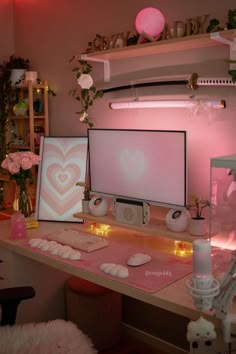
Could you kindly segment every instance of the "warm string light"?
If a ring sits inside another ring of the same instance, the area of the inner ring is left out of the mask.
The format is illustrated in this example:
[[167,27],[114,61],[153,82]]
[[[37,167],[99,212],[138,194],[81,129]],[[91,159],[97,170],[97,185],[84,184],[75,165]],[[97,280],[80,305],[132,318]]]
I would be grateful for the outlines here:
[[192,247],[191,243],[178,240],[177,240],[175,241],[174,242],[174,254],[178,256],[186,256],[192,254]]
[[95,222],[94,222],[90,224],[90,230],[91,232],[96,234],[97,235],[103,236],[107,236],[110,229],[110,225],[103,224],[99,224]]

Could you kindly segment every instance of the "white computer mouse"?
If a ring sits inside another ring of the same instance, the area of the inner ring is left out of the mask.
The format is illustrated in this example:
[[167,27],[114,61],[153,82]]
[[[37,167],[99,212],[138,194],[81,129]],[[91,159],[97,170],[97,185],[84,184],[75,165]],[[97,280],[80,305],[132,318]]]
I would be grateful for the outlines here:
[[127,265],[132,266],[140,266],[149,262],[150,262],[151,258],[151,256],[147,254],[141,253],[137,253],[132,255],[128,258]]

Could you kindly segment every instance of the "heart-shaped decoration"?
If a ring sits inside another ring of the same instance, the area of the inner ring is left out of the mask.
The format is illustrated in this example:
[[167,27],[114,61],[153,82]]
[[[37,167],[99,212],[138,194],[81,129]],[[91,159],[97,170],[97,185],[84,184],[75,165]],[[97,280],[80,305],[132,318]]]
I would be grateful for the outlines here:
[[69,164],[64,167],[62,166],[58,163],[54,163],[47,168],[46,175],[48,182],[55,191],[60,194],[64,194],[74,186],[76,182],[80,179],[81,175],[81,171],[79,166],[74,164]]
[[145,169],[145,160],[143,151],[131,151],[127,149],[124,149],[120,151],[120,156],[119,156],[122,169],[122,170],[125,175],[129,180],[136,181],[142,177]]

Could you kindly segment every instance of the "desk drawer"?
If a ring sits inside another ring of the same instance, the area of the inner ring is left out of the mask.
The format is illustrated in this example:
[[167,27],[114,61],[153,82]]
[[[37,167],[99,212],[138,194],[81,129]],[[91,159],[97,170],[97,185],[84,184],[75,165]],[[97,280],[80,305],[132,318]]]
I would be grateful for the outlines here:
[[1,262],[0,265],[0,277],[2,278],[6,278],[11,279],[13,274],[12,266],[5,262]]
[[4,250],[0,249],[0,288],[11,286],[11,285],[13,281],[14,270],[13,267],[13,257],[12,253]]
[[13,263],[13,254],[10,252],[6,250],[0,248],[0,260],[10,264],[11,263]]

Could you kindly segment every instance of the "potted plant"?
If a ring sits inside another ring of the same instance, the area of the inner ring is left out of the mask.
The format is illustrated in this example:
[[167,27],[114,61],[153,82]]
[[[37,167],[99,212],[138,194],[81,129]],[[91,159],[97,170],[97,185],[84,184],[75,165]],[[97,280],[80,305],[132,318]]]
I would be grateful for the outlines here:
[[203,215],[203,209],[207,207],[210,207],[210,201],[200,199],[196,194],[192,194],[191,199],[192,199],[192,203],[187,206],[188,210],[192,211],[190,225],[190,233],[195,236],[201,236],[205,234],[206,232],[206,220],[204,216]]
[[4,62],[5,67],[9,70],[16,69],[23,69],[28,70],[30,65],[30,63],[29,59],[25,59],[19,56],[18,57],[13,55],[12,54],[9,58],[9,60]]
[[29,59],[25,59],[21,57],[12,55],[13,56],[10,56],[9,60],[4,62],[3,65],[5,66],[5,70],[8,70],[9,74],[9,78],[13,85],[20,83],[24,76],[26,70],[29,70],[30,63]]
[[90,197],[90,189],[88,184],[84,182],[80,182],[80,181],[76,183],[76,186],[79,186],[84,188],[84,198],[82,200],[82,211],[85,213],[90,213],[89,207]]
[[[14,56],[10,56],[9,60],[5,60],[0,66],[0,164],[5,159],[7,151],[6,136],[8,124],[8,119],[12,112],[13,106],[17,103],[19,98],[17,95],[17,91],[13,89],[11,79],[11,73],[12,69],[21,69],[25,70],[29,68],[29,60]],[[0,204],[4,203],[3,202],[3,183],[5,183],[5,176],[1,177],[4,175],[4,170],[0,167],[1,180],[0,183],[1,188],[0,195]]]
[[14,56],[10,56],[9,60],[5,60],[0,66],[0,164],[6,156],[6,134],[8,117],[12,112],[13,106],[18,102],[17,91],[14,91],[12,87],[11,71],[13,69],[21,69],[25,70],[29,68],[29,60]]

